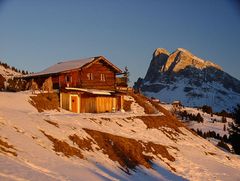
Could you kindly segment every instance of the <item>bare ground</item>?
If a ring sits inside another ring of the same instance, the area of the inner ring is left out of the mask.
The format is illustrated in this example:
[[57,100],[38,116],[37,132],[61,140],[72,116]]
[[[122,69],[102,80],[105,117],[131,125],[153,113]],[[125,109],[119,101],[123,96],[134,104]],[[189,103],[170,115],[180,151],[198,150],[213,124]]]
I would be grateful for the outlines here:
[[43,120],[50,124],[58,128],[59,128],[59,124],[50,120],[47,120],[45,119]]
[[105,154],[107,154],[110,159],[119,163],[124,171],[129,174],[129,169],[134,170],[136,169],[136,167],[141,165],[146,167],[147,168],[152,168],[152,160],[155,158],[144,153],[150,153],[154,154],[158,158],[162,160],[162,158],[160,157],[166,158],[170,161],[175,161],[175,158],[169,154],[166,147],[163,145],[157,144],[150,142],[147,143],[133,139],[119,136],[110,134],[108,133],[97,131],[96,130],[84,129],[94,140],[103,152]]
[[66,157],[75,156],[76,156],[82,159],[84,158],[80,150],[76,148],[71,146],[67,143],[64,141],[59,140],[50,135],[46,134],[43,130],[39,130],[53,143],[54,149],[52,149],[56,152],[60,152],[63,153]]
[[55,93],[40,93],[42,94],[38,94],[35,96],[30,96],[31,100],[29,101],[38,111],[39,112],[43,112],[45,110],[59,110],[59,99],[57,94]]
[[130,97],[131,95],[139,105],[144,108],[144,112],[147,114],[156,114],[158,112],[154,106],[149,102],[148,103],[148,99],[144,96],[140,94],[129,93]]
[[0,136],[0,152],[5,153],[9,153],[13,155],[13,156],[17,156],[17,153],[15,151],[17,150],[11,145],[9,145],[5,140],[4,142]]

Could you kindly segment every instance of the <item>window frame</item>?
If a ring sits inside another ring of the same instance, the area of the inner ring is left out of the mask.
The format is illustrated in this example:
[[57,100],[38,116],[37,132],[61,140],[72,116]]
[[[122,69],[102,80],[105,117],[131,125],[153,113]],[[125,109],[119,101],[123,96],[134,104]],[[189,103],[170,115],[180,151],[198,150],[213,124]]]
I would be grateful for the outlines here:
[[106,77],[105,74],[101,73],[100,76],[100,81],[106,81]]
[[65,75],[65,82],[68,83],[72,83],[72,76],[70,75]]
[[87,76],[88,80],[93,80],[94,79],[93,74],[94,73],[87,73]]

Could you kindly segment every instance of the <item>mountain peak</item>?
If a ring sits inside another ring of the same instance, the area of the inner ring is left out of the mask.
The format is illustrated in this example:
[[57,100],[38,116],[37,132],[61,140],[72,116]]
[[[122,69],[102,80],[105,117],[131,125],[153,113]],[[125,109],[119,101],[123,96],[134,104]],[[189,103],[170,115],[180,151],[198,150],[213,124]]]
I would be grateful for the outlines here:
[[186,53],[191,54],[190,51],[186,50],[188,49],[182,48],[177,48],[176,52],[177,51]]
[[161,54],[163,54],[170,55],[170,54],[166,49],[162,48],[158,48],[154,51],[153,56],[154,57],[156,57],[160,55]]
[[168,59],[165,66],[164,71],[164,72],[168,71],[178,72],[183,69],[190,66],[199,69],[203,69],[209,67],[213,67],[219,70],[222,70],[222,68],[218,65],[210,61],[206,61],[194,55],[189,51],[183,48],[179,48],[171,54]]
[[154,51],[152,59],[145,78],[140,81],[140,87],[135,87],[143,91],[141,92],[150,97],[155,97],[165,102],[171,102],[175,100],[180,100],[185,106],[199,106],[208,105],[217,111],[225,110],[232,111],[235,106],[240,102],[240,81],[223,71],[223,69],[218,65],[210,61],[207,61],[196,56],[189,51],[183,48],[179,48],[170,54],[164,49],[159,48]]

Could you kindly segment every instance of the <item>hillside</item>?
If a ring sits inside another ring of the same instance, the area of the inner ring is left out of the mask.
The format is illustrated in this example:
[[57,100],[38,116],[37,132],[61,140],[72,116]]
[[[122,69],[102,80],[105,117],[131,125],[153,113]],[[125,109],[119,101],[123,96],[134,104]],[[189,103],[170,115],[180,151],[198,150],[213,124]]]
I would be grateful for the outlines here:
[[[176,115],[181,122],[189,128],[192,129],[197,132],[197,131],[201,132],[202,136],[211,141],[213,140],[215,145],[217,145],[221,140],[222,139],[227,139],[223,141],[228,141],[229,136],[228,129],[230,128],[229,126],[233,121],[233,119],[229,117],[226,117],[214,114],[207,113],[202,111],[202,109],[188,107],[184,107],[174,108],[172,104],[166,104],[160,103],[163,107]],[[186,112],[189,116],[191,114],[195,116],[199,115],[198,114],[202,117],[202,121],[200,122],[197,121],[190,118],[180,113]],[[208,133],[212,132],[213,134],[211,135]],[[231,146],[230,143],[228,146],[232,147]]]
[[162,101],[170,103],[176,100],[180,100],[184,105],[192,107],[198,106],[209,105],[216,111],[220,111],[224,110],[228,111],[232,111],[235,106],[240,103],[240,81],[228,74],[218,65],[210,61],[206,61],[194,55],[186,49],[179,48],[171,54],[165,49],[158,48],[156,49],[144,79],[139,79],[135,86],[143,92],[146,96],[159,98]]
[[7,85],[7,81],[15,76],[19,76],[23,74],[19,72],[18,72],[12,68],[10,68],[6,63],[4,67],[4,65],[0,63],[0,90],[5,89]]
[[209,142],[194,134],[186,128],[167,111],[158,105],[154,106],[141,97],[134,95],[124,97],[128,102],[132,101],[130,112],[125,112],[93,114],[88,113],[80,114],[71,113],[63,110],[57,111],[47,111],[40,113],[29,103],[31,94],[29,92],[9,93],[0,92],[0,180],[240,180],[240,160],[239,156],[222,151]]

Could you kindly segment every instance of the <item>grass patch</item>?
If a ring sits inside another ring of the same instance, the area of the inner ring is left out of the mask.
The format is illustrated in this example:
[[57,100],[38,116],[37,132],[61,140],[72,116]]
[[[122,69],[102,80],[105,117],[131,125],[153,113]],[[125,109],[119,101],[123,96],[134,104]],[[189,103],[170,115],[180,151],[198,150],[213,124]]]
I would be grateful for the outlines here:
[[124,100],[123,107],[124,111],[129,112],[131,111],[131,104],[134,102],[130,100]]
[[30,96],[31,100],[29,101],[31,105],[32,104],[38,111],[39,112],[43,112],[45,110],[58,110],[59,112],[59,99],[57,94],[55,93],[40,93],[42,94],[38,94],[35,96]]
[[150,103],[149,103],[147,98],[144,96],[140,94],[129,93],[130,97],[131,95],[139,105],[144,108],[144,112],[147,114],[156,114],[158,112],[154,106]]
[[55,122],[48,120],[45,119],[43,120],[50,124],[58,128],[59,128],[59,124]]
[[71,146],[67,143],[63,141],[59,140],[55,138],[50,135],[46,134],[43,130],[39,130],[53,143],[54,149],[55,152],[59,152],[63,153],[66,157],[75,156],[76,156],[82,159],[84,158],[83,155],[82,155],[80,150],[76,148]]
[[73,140],[73,144],[77,144],[79,148],[85,150],[89,151],[93,151],[92,146],[91,148],[92,141],[89,139],[80,139],[75,133],[74,135],[70,135],[69,138],[72,142]]
[[[182,125],[179,121],[173,120],[170,118],[166,116],[139,116],[135,118],[137,118],[143,121],[145,125],[146,125],[148,129],[160,129],[167,137],[175,142],[177,142],[176,136],[178,136],[180,132],[182,134],[184,133],[178,128],[183,126]],[[171,130],[166,129],[166,127],[171,128]]]
[[162,113],[166,116],[170,117],[172,119],[176,119],[176,120],[178,119],[174,116],[167,110],[160,105],[160,104],[149,99],[148,100],[158,111]]
[[147,128],[151,129],[155,128],[157,129],[161,127],[168,127],[176,131],[177,132],[182,133],[180,129],[179,128],[179,127],[183,127],[183,124],[181,122],[173,120],[171,117],[163,116],[137,116],[139,117],[135,117],[142,120],[147,127]]
[[116,161],[120,164],[124,172],[125,172],[130,175],[129,169],[134,170],[135,172],[136,167],[140,165],[144,166],[147,168],[152,168],[152,160],[155,158],[146,154],[151,153],[153,154],[157,157],[162,160],[162,158],[160,157],[166,158],[170,161],[175,161],[175,158],[170,155],[165,146],[157,144],[150,142],[147,143],[129,138],[127,138],[106,133],[94,130],[86,129],[87,128],[83,129],[92,137],[103,152],[104,154],[108,155],[108,156],[111,160]]
[[[0,152],[5,153],[9,153],[13,155],[13,156],[17,156],[17,153],[15,152],[16,150],[13,146],[8,144],[7,142],[2,140],[0,136]],[[13,150],[15,151],[12,151]]]
[[112,120],[109,118],[101,117],[102,120],[110,122]]

